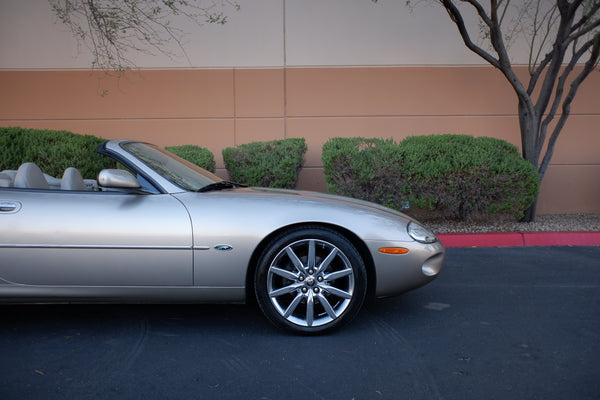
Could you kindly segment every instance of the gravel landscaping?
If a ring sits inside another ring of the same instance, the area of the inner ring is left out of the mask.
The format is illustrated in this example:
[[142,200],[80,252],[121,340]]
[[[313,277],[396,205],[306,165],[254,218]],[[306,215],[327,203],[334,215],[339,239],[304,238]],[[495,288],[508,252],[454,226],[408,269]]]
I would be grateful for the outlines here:
[[537,215],[537,222],[527,223],[517,222],[514,217],[507,215],[494,215],[477,218],[466,221],[450,220],[437,217],[420,216],[416,215],[415,217],[426,225],[435,233],[468,233],[491,232],[551,232],[574,231],[600,231],[600,214],[557,214],[555,215]]

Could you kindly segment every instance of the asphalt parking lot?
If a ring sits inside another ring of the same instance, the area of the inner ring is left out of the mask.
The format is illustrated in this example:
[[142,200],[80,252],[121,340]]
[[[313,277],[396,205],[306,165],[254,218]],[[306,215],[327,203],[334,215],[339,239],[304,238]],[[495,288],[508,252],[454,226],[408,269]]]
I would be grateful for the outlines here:
[[56,305],[0,306],[0,399],[358,399],[599,399],[600,389],[600,247],[525,247],[517,248],[448,248],[446,266],[439,278],[427,286],[395,298],[380,300],[367,306],[351,324],[334,333],[316,337],[294,336],[271,327],[255,307],[235,305]]

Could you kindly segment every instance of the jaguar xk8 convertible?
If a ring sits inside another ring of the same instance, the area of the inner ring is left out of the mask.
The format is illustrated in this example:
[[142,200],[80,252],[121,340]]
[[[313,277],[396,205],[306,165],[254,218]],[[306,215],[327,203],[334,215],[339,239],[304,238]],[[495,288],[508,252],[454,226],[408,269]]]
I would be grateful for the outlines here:
[[99,152],[118,161],[126,169],[106,169],[99,172],[96,180],[84,180],[76,168],[68,168],[60,179],[45,175],[34,163],[25,163],[16,171],[0,171],[0,301],[8,303],[48,302],[187,303],[209,303],[244,302],[254,298],[269,321],[278,326],[305,333],[317,333],[339,326],[355,316],[368,296],[387,297],[424,285],[438,275],[443,265],[444,248],[435,235],[410,217],[382,206],[348,198],[309,192],[247,187],[226,181],[153,145],[134,141],[111,140],[98,147]]

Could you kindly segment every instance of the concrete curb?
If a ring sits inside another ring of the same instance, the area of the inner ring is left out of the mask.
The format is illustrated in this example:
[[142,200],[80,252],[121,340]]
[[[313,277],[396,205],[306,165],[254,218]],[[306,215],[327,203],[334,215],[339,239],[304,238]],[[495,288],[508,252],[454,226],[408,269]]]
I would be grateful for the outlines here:
[[457,247],[516,247],[539,246],[600,246],[600,232],[505,232],[501,233],[466,233],[436,234],[446,248]]

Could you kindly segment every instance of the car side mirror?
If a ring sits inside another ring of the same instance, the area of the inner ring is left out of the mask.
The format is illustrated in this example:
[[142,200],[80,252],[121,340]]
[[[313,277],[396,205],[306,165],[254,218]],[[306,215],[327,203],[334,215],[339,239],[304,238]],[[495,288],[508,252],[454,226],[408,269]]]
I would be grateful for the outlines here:
[[99,185],[103,187],[114,188],[133,189],[137,189],[141,187],[140,183],[138,181],[129,171],[118,169],[105,169],[99,172],[98,181]]

